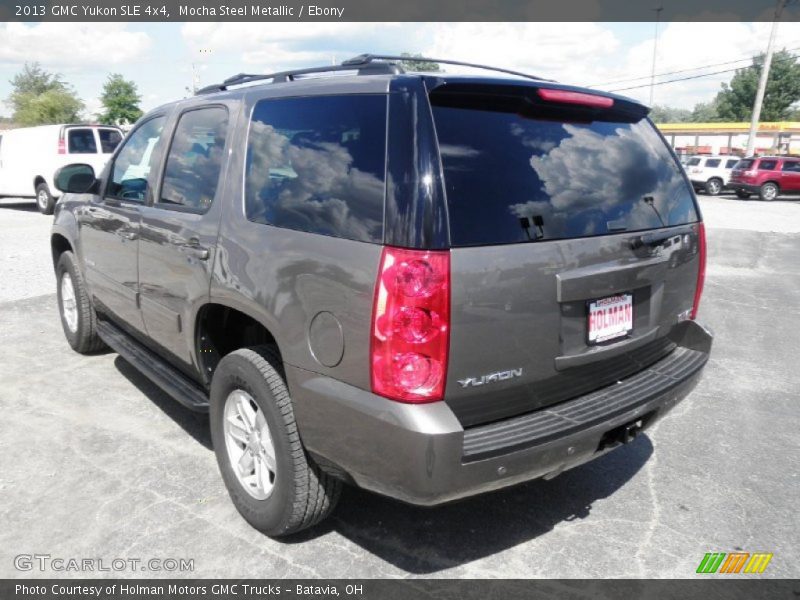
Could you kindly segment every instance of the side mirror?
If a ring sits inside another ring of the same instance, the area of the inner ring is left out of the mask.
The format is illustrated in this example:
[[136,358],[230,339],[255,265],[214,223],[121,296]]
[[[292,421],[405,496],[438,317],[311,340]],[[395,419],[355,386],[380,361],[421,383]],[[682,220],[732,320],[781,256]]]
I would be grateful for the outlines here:
[[80,194],[93,192],[97,182],[94,170],[90,165],[84,164],[71,164],[62,167],[56,171],[54,179],[55,187],[62,192]]

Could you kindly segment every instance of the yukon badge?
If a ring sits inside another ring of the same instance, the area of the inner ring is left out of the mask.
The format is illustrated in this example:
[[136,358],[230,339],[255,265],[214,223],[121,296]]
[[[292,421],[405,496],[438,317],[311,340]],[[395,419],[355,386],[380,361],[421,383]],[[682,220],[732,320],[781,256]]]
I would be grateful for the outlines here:
[[521,368],[514,369],[487,374],[479,377],[471,377],[464,379],[458,381],[463,388],[471,387],[475,387],[500,381],[505,381],[522,375],[523,369]]

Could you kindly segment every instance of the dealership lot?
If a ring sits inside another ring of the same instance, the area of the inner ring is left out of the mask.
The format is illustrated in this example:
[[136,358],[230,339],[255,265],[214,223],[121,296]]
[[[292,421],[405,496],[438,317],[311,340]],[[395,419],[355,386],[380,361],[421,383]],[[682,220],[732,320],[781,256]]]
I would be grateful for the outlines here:
[[[251,529],[236,513],[219,478],[205,420],[178,406],[113,352],[85,358],[69,350],[57,317],[48,241],[50,218],[37,214],[32,204],[0,200],[0,341],[3,351],[0,380],[0,577],[62,575],[52,571],[17,572],[13,557],[22,554],[44,554],[67,559],[194,559],[194,571],[169,575],[237,577],[690,577],[706,552],[774,552],[765,576],[800,576],[800,548],[795,523],[800,451],[800,369],[800,200],[742,201],[728,195],[699,198],[708,227],[709,266],[700,319],[716,331],[715,347],[700,386],[666,420],[628,446],[549,481],[538,481],[437,509],[418,509],[350,488],[330,521],[288,542],[276,542]],[[99,575],[147,576],[164,574],[137,570]]]

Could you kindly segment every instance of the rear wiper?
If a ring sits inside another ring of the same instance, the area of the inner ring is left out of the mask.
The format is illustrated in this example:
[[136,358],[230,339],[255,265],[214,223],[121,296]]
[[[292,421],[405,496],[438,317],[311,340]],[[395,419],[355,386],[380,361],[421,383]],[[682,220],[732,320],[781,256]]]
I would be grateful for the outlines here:
[[643,201],[650,206],[655,213],[661,223],[662,227],[666,227],[666,224],[654,204],[654,196],[644,196]]
[[[541,215],[535,215],[532,217],[520,217],[519,220],[521,226],[525,231],[529,241],[538,241],[544,237],[543,226],[543,219]],[[532,237],[530,232],[531,226],[531,220],[536,228]]]

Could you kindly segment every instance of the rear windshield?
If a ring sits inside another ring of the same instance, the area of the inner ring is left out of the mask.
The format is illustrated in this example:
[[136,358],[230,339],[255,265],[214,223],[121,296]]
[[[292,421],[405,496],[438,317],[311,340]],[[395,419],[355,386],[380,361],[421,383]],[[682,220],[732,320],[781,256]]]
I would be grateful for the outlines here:
[[524,116],[505,107],[497,110],[487,107],[487,102],[457,104],[450,98],[438,104],[432,95],[433,112],[442,159],[449,210],[452,246],[486,245],[593,236],[658,228],[693,222],[698,219],[691,191],[677,162],[650,122],[645,118],[630,122],[622,115],[603,121],[549,113],[546,120]]
[[701,159],[697,157],[695,157],[690,159],[686,162],[687,166],[695,166],[700,164]]
[[745,160],[741,160],[736,164],[735,168],[741,170],[745,170],[751,168],[755,161],[750,159],[743,159]]
[[94,134],[92,129],[70,129],[68,132],[68,151],[72,154],[97,154],[97,149]]
[[98,133],[100,140],[102,153],[108,154],[113,153],[116,148],[122,139],[122,135],[118,130],[112,129],[98,129]]

